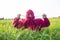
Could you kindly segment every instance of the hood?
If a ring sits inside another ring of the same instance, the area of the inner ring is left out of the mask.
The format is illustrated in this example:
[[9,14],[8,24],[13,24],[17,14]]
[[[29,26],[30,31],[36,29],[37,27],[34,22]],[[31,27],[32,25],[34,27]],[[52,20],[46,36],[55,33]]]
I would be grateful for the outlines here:
[[34,17],[34,12],[32,10],[28,10],[26,13],[26,19],[28,20],[32,20],[36,17]]

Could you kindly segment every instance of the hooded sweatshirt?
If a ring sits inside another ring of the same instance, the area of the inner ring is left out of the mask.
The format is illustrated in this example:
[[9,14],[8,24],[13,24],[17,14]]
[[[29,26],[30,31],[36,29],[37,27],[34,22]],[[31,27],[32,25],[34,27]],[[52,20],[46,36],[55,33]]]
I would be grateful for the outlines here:
[[44,20],[43,20],[39,18],[35,19],[34,12],[32,10],[28,10],[26,13],[26,19],[25,19],[18,21],[20,20],[16,17],[15,19],[14,17],[13,23],[14,27],[19,28],[21,28],[23,24],[24,28],[29,28],[33,30],[37,29],[35,30],[41,30],[41,28],[46,27],[48,27],[50,24],[50,22],[48,18],[44,18]]
[[34,14],[32,10],[28,10],[26,13],[26,18],[24,24],[25,28],[32,28],[30,29],[34,30],[34,24],[35,26],[34,22],[34,18],[35,20]]

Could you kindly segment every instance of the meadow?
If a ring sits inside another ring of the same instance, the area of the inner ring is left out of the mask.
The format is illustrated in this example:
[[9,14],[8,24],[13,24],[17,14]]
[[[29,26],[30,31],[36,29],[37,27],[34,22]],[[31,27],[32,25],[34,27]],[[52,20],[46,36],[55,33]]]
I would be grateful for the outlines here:
[[36,31],[38,32],[34,31],[33,31],[26,29],[23,30],[15,28],[12,26],[12,20],[0,20],[0,40],[60,40],[60,18],[51,18],[49,19],[50,21],[50,26],[46,28],[42,28],[41,31]]

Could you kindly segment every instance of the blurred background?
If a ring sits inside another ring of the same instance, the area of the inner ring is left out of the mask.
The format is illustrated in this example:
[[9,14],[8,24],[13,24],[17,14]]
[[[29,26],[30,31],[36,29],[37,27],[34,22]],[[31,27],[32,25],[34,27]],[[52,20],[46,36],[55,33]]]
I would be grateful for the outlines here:
[[33,10],[34,13],[36,18],[42,17],[40,16],[44,13],[47,14],[47,15],[50,19],[52,17],[56,17],[60,16],[60,0],[0,0],[0,18],[3,18],[3,16],[6,20],[6,18],[9,19],[7,18],[12,18],[16,17],[17,14],[21,14],[21,18],[25,18],[26,12],[26,11],[30,9]]

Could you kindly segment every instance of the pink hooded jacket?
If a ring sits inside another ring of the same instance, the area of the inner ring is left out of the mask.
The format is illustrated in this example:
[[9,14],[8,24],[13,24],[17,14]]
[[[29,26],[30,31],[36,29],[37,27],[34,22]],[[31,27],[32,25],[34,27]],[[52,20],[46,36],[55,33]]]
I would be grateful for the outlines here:
[[32,10],[28,10],[26,13],[26,19],[20,20],[20,22],[18,18],[14,18],[13,23],[14,27],[19,28],[21,28],[23,24],[24,28],[32,28],[30,29],[35,30],[36,29],[37,30],[41,30],[41,28],[46,27],[48,27],[50,24],[49,20],[47,19],[49,18],[44,18],[44,20],[43,20],[39,18],[35,19],[35,18],[34,14]]
[[25,28],[29,28],[30,27],[33,31],[35,26],[34,22],[34,18],[35,20],[34,14],[32,10],[28,10],[26,13],[26,18],[24,24]]

